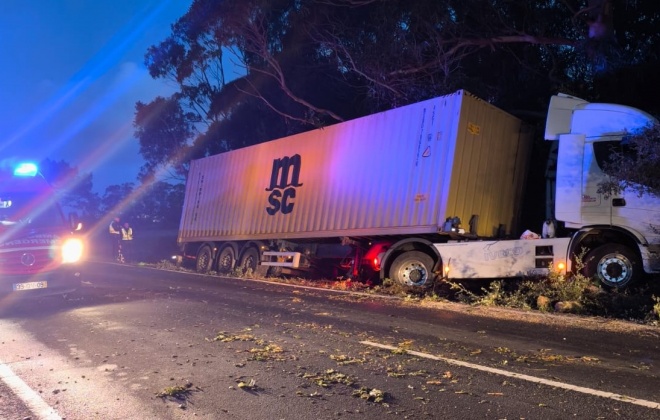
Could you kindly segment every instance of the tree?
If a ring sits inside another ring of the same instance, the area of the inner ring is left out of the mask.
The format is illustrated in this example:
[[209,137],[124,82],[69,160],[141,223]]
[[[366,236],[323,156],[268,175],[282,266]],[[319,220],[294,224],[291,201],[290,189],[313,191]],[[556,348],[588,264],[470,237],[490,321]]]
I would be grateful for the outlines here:
[[623,144],[613,149],[604,171],[610,176],[610,181],[599,184],[599,192],[610,196],[625,190],[630,190],[640,195],[653,194],[660,196],[660,177],[657,172],[660,167],[660,123],[656,122],[648,127],[624,140]]
[[[604,102],[616,92],[614,84],[606,82],[623,69],[660,61],[660,35],[655,28],[660,12],[652,3],[638,0],[567,0],[561,1],[427,0],[194,0],[188,12],[172,26],[172,34],[160,44],[149,48],[145,60],[152,77],[170,79],[179,85],[179,93],[168,100],[177,102],[185,119],[177,121],[196,127],[196,137],[181,137],[174,143],[191,147],[183,154],[173,154],[170,147],[151,147],[152,142],[170,142],[156,135],[144,137],[148,165],[153,168],[166,163],[176,165],[176,159],[198,157],[253,144],[459,90],[465,89],[503,108],[528,115],[544,113],[548,98],[558,91]],[[240,78],[227,77],[231,64],[243,70]]]
[[65,208],[77,211],[82,218],[89,221],[98,219],[100,199],[98,195],[92,191],[93,185],[92,178],[92,174],[80,174],[77,167],[73,167],[67,162],[63,160],[57,161],[50,159],[46,159],[39,164],[40,170],[45,179],[55,187],[60,192],[60,201]]
[[120,217],[123,219],[132,219],[133,217],[130,212],[134,204],[135,197],[132,194],[135,188],[133,183],[124,183],[120,185],[112,185],[106,188],[104,193],[101,198],[100,209],[104,216]]
[[194,123],[196,117],[184,111],[177,99],[179,95],[175,95],[169,98],[158,97],[148,104],[137,102],[136,107],[134,125],[136,129],[135,134],[140,144],[140,153],[146,161],[139,174],[140,179],[147,180],[154,177],[160,170],[165,171],[172,168],[174,178],[183,177],[187,170],[186,164],[189,154],[188,141],[194,133]]
[[143,228],[155,227],[162,228],[177,228],[180,220],[184,196],[184,185],[180,183],[174,184],[159,181],[141,189],[135,200],[135,204],[130,210],[133,220],[140,223]]

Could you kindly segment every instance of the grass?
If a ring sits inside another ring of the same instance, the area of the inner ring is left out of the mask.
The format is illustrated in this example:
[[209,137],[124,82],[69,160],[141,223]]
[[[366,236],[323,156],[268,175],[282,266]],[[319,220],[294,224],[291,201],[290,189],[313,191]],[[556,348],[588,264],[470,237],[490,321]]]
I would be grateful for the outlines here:
[[475,291],[465,283],[451,282],[449,286],[454,296],[448,300],[456,300],[467,304],[483,306],[495,306],[547,312],[561,312],[621,319],[659,325],[660,315],[660,299],[653,294],[653,287],[659,287],[650,282],[623,290],[614,289],[610,290],[602,288],[595,281],[580,274],[562,275],[553,273],[546,277],[528,278],[517,280],[495,280]]

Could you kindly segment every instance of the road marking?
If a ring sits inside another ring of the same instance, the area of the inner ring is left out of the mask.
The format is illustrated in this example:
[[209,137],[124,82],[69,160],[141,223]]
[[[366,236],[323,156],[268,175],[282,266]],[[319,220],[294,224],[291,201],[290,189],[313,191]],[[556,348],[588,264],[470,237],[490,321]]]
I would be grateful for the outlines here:
[[0,361],[0,378],[27,406],[40,420],[63,420],[57,413],[54,408],[50,407],[42,398],[21,379],[15,374],[9,366]]
[[[554,387],[578,392],[595,396],[611,399],[616,401],[629,403],[653,409],[660,409],[660,403],[641,399],[634,398],[622,395],[569,384],[565,383],[499,369],[448,358],[405,349],[405,353],[424,358],[444,362],[450,364],[499,375]],[[388,350],[401,350],[401,348],[384,344],[368,341],[360,341],[361,344]]]

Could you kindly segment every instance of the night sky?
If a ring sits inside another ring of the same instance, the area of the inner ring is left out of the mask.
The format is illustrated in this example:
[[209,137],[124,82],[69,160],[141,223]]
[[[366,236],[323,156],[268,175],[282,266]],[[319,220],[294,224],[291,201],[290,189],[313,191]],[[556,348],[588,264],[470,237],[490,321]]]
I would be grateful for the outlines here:
[[142,163],[137,140],[132,136],[135,101],[149,102],[158,95],[167,96],[176,88],[170,82],[151,79],[143,62],[147,48],[164,40],[170,33],[171,25],[188,10],[192,0],[3,0],[0,4],[0,58],[3,62],[0,68],[0,159],[27,158],[37,161],[47,158],[66,161],[84,172],[93,174],[94,191],[102,193],[108,185],[137,181],[136,176]]

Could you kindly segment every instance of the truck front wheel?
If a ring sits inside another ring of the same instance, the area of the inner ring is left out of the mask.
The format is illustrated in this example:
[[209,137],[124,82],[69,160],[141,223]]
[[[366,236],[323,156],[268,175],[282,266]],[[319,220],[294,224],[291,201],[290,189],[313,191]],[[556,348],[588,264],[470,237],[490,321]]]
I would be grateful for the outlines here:
[[431,287],[435,278],[433,272],[434,260],[428,255],[419,251],[409,251],[399,255],[393,262],[389,274],[391,279],[406,287],[421,289],[426,289]]
[[201,273],[207,273],[211,270],[213,261],[213,254],[211,248],[207,245],[200,248],[197,254],[196,263],[196,272]]
[[584,274],[589,277],[594,277],[604,285],[610,288],[617,288],[621,289],[627,287],[641,276],[641,264],[640,259],[634,251],[627,247],[615,244],[607,244],[595,248],[586,255],[585,260]]

